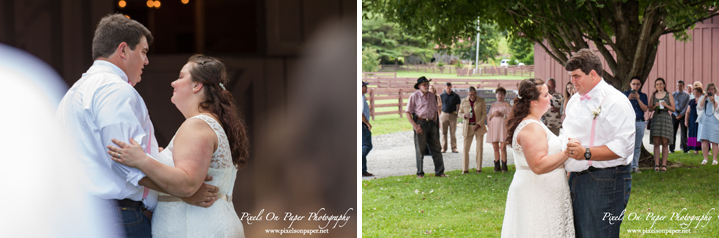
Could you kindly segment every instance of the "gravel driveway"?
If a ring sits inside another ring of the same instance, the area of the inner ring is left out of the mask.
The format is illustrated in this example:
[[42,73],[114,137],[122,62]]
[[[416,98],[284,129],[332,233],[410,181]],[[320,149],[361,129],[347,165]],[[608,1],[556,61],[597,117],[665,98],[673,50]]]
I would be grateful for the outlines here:
[[[405,175],[413,175],[417,173],[414,144],[412,131],[399,132],[375,136],[372,137],[373,148],[367,156],[367,162],[368,172],[373,173],[375,177],[363,177],[363,179],[381,178],[383,177]],[[462,155],[464,138],[461,134],[462,125],[458,124],[456,133],[458,153],[451,153],[451,149],[444,153],[443,156],[445,171],[462,170]],[[494,152],[491,144],[484,142],[483,155],[483,173],[493,173]],[[434,176],[434,164],[431,156],[424,156],[424,171],[427,176]],[[469,163],[470,171],[476,168],[476,164],[473,159],[476,154],[474,145],[472,145],[469,154],[470,154]],[[644,145],[648,151],[653,151],[653,146],[649,144],[649,131],[646,131],[644,137]],[[508,156],[507,157],[508,164],[514,164],[514,160],[511,147],[507,147]],[[677,145],[679,142],[677,135]]]

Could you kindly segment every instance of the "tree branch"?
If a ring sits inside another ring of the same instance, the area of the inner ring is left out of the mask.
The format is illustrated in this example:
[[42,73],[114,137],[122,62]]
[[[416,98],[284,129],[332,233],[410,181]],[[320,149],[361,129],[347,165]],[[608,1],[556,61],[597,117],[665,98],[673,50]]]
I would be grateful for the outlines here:
[[566,57],[563,57],[564,60],[561,59],[551,51],[547,47],[542,41],[534,40],[534,42],[538,44],[544,49],[546,53],[550,55],[554,60],[563,65],[566,63]]
[[642,70],[641,78],[646,80],[646,79],[650,73],[655,61],[658,48],[658,44],[655,44],[653,48],[650,49],[649,54],[647,59],[644,63]]
[[611,53],[606,47],[604,44],[600,44],[595,41],[595,45],[600,53],[602,54],[609,67],[615,76],[618,72],[618,67],[617,62],[614,58]]
[[[645,11],[643,24],[637,41],[636,48],[632,61],[632,65],[636,66],[640,65],[645,61],[647,56],[646,52],[650,38],[651,31],[652,27],[655,23],[656,11],[657,9],[651,6],[647,6],[647,10]],[[639,73],[637,67],[631,67],[633,68],[629,71],[629,75],[635,75]]]
[[549,46],[556,55],[560,60],[559,61],[562,65],[566,64],[567,60],[568,60],[566,54],[565,56],[564,52],[557,48],[554,41],[548,38],[547,39]]
[[573,52],[576,52],[580,49],[571,43],[574,40],[570,40],[565,28],[563,27],[558,27],[558,32],[557,32],[560,37],[569,50]]
[[616,53],[616,57],[622,61],[627,61],[626,57],[623,52],[618,47],[610,36],[606,32],[603,28],[601,23],[599,20],[599,18],[595,12],[593,7],[589,3],[590,7],[590,12],[592,16],[592,21],[597,31],[599,38],[603,39],[615,52]]
[[[696,22],[692,23],[688,23],[682,24],[682,25],[675,28],[671,29],[668,28],[664,30],[664,34],[667,34],[674,33],[686,30],[691,27],[695,25],[696,25],[697,22],[700,22],[711,18],[719,15],[719,12],[715,12],[705,17],[701,18]],[[719,11],[719,8],[717,8],[718,9]]]

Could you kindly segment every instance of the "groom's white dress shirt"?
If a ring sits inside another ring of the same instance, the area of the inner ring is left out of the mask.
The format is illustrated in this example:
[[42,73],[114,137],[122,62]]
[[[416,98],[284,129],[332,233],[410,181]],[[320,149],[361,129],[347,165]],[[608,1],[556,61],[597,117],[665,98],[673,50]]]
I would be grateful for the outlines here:
[[[566,150],[568,138],[577,138],[584,147],[590,148],[591,129],[594,113],[601,103],[601,111],[597,117],[593,147],[606,145],[611,151],[621,158],[604,161],[592,161],[592,166],[596,168],[607,168],[630,164],[633,158],[635,135],[635,115],[631,103],[625,95],[607,83],[602,79],[595,87],[586,94],[592,98],[582,100],[579,94],[575,93],[568,102],[566,108],[566,117],[562,125],[563,130],[560,136],[562,143],[562,150]],[[564,163],[566,171],[573,172],[587,170],[590,166],[587,160],[577,160],[570,158]]]
[[115,145],[110,139],[116,139],[126,142],[131,138],[140,143],[147,154],[155,159],[159,153],[157,141],[154,135],[154,129],[149,117],[147,108],[142,98],[133,86],[129,84],[127,75],[117,66],[107,61],[97,59],[88,70],[67,92],[57,108],[56,119],[64,124],[77,141],[81,161],[85,168],[88,182],[86,186],[90,193],[103,199],[129,199],[143,202],[148,209],[153,210],[157,202],[157,192],[150,189],[147,198],[143,200],[144,187],[137,184],[145,176],[143,172],[135,168],[131,168],[113,161],[108,153],[107,145]]

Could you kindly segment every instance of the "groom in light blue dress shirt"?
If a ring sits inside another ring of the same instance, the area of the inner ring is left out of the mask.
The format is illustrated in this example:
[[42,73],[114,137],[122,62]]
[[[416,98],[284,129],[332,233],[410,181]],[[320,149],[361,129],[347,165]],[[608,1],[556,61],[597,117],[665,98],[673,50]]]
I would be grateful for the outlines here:
[[[151,237],[151,225],[145,211],[154,209],[157,202],[157,191],[164,191],[144,175],[140,170],[122,165],[113,161],[107,153],[106,146],[113,145],[110,139],[119,139],[126,142],[132,138],[140,143],[147,154],[155,159],[159,153],[159,149],[147,108],[142,98],[134,87],[141,79],[142,70],[149,62],[146,54],[153,39],[151,34],[143,25],[120,14],[112,14],[103,18],[98,25],[92,44],[93,64],[67,92],[58,106],[56,118],[64,124],[77,141],[80,160],[85,168],[88,183],[85,185],[91,194],[114,204],[116,210],[107,216],[114,218],[119,214],[121,221],[117,225],[123,227],[127,237]],[[189,203],[200,205],[208,190],[218,188],[204,184],[191,199],[184,200]]]

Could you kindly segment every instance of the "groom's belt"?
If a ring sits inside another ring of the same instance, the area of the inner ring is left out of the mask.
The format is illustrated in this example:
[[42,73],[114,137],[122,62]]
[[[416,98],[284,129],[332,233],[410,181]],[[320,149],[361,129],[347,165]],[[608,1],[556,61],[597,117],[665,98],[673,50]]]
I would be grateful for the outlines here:
[[118,205],[118,207],[125,207],[134,208],[139,211],[144,209],[144,205],[142,201],[136,201],[129,199],[125,199],[121,200],[116,200]]
[[592,166],[590,166],[587,170],[579,171],[581,172],[577,172],[576,171],[577,175],[581,175],[600,170],[604,169],[606,168],[596,168]]
[[[182,202],[184,201],[180,198],[175,196],[167,195],[159,195],[158,197],[158,201],[161,202]],[[232,202],[232,198],[231,194],[230,196],[223,194],[218,194],[218,199],[222,199],[228,202]]]
[[612,169],[621,168],[629,166],[630,165],[619,165],[621,166],[617,166],[605,168],[598,168],[591,166],[586,170],[585,170],[578,172],[574,172],[578,175],[583,175],[592,172],[607,169]]

